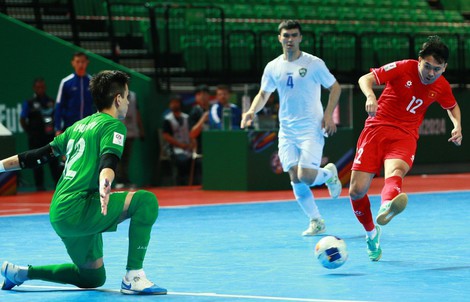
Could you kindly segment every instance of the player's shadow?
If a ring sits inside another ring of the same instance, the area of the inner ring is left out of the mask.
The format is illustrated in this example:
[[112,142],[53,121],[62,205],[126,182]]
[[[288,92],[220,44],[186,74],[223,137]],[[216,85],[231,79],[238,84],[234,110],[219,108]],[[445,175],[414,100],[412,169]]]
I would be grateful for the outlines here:
[[470,269],[470,266],[466,265],[468,266],[462,266],[446,267],[436,268],[422,269],[425,271],[447,271],[462,270],[466,270]]
[[85,289],[77,288],[69,287],[71,288],[65,287],[43,286],[26,285],[22,285],[24,286],[15,287],[10,291],[17,292],[22,294],[37,293],[35,294],[40,293],[63,292],[98,292],[115,293],[119,293],[120,295],[120,291],[111,289],[99,288]]
[[352,277],[355,277],[368,275],[369,274],[361,273],[329,273],[324,275],[327,277],[332,278]]

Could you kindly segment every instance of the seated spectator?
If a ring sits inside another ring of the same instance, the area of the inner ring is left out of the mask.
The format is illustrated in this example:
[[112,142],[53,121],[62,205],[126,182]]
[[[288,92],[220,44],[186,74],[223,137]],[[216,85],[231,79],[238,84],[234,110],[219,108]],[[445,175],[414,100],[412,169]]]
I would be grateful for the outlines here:
[[[230,88],[226,84],[217,86],[216,94],[217,102],[210,107],[209,117],[210,129],[221,129],[225,130],[240,129],[241,116],[241,112],[240,108],[236,105],[229,102],[231,94]],[[228,123],[228,125],[224,125],[224,110],[229,112],[230,118],[231,123]]]
[[177,185],[187,185],[189,180],[189,174],[193,151],[195,146],[194,139],[191,139],[189,135],[190,130],[189,127],[189,116],[181,111],[182,101],[181,96],[172,96],[170,99],[169,106],[170,112],[165,115],[163,123],[162,132],[163,139],[168,143],[168,147],[167,151],[176,164],[177,170],[177,175],[176,179]]

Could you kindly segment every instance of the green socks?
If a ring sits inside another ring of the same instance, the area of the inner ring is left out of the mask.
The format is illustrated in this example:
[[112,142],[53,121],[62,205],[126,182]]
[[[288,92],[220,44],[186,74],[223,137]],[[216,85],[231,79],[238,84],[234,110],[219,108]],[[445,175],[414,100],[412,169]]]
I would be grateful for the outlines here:
[[150,238],[152,228],[158,216],[158,208],[159,210],[158,202],[154,194],[150,192],[142,190],[138,190],[134,195],[128,210],[128,213],[131,220],[129,230],[129,242],[128,259],[126,269],[129,270],[137,270],[143,268],[143,264]]
[[58,283],[71,284],[81,288],[94,288],[102,286],[105,283],[106,275],[104,266],[97,269],[80,269],[74,264],[60,264],[58,265],[36,266],[29,266],[28,275],[28,279],[36,279]]
[[[152,228],[158,216],[158,202],[154,194],[143,190],[135,192],[128,210],[129,217],[131,218],[129,230],[129,250],[126,270],[138,270],[143,268],[143,264],[150,238]],[[104,266],[97,269],[81,269],[74,264],[61,264],[57,265],[37,266],[29,266],[27,274],[28,278],[58,283],[71,284],[81,288],[94,288],[102,286],[106,280],[106,274]]]

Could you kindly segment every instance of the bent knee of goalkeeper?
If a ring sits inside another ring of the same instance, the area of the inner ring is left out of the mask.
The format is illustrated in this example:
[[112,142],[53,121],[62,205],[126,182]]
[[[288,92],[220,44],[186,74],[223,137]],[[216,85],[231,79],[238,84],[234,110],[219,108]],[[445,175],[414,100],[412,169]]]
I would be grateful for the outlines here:
[[140,190],[135,192],[130,203],[128,211],[128,215],[132,220],[137,221],[144,224],[153,224],[156,220],[158,216],[159,210],[159,206],[158,201],[155,195],[148,191]]

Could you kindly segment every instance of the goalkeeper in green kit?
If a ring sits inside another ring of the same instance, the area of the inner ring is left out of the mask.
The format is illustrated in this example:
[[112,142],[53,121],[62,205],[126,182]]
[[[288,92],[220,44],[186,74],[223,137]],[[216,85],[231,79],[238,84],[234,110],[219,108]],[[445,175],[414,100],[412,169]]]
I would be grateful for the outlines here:
[[73,263],[39,266],[18,266],[5,261],[1,268],[1,273],[5,278],[1,289],[9,290],[27,280],[36,279],[53,282],[71,284],[81,288],[95,288],[105,284],[106,276],[103,260],[103,246],[102,233],[116,230],[119,223],[130,217],[127,271],[122,280],[121,289],[122,294],[166,294],[167,290],[158,286],[147,279],[142,266],[150,239],[151,229],[158,216],[158,202],[154,194],[143,190],[135,192],[110,192],[115,175],[115,170],[122,153],[126,135],[126,127],[117,119],[124,119],[128,110],[129,76],[121,71],[102,71],[93,77],[90,83],[90,89],[98,112],[77,122],[46,146],[19,154],[0,161],[0,172],[36,167],[46,163],[54,157],[65,155],[67,159],[63,173],[59,181],[50,206],[50,217],[51,225],[62,240]]

